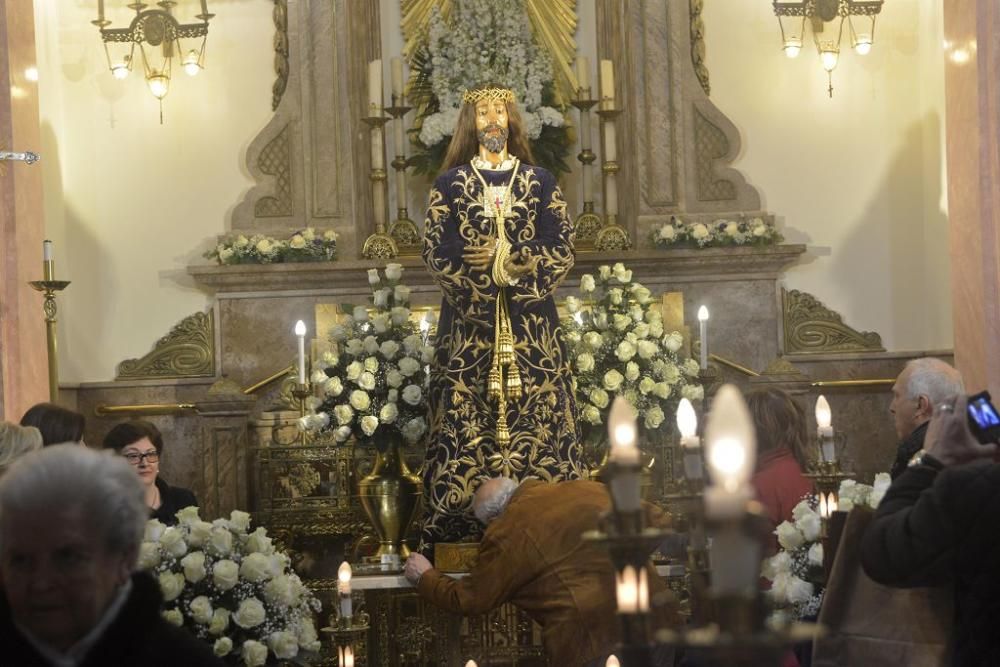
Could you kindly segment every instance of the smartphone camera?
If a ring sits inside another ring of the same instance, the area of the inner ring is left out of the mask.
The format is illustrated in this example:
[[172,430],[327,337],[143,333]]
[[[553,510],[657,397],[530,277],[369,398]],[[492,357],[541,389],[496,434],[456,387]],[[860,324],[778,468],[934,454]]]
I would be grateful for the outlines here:
[[990,394],[987,390],[968,397],[967,411],[970,430],[979,442],[984,444],[1000,442],[1000,414],[992,403]]

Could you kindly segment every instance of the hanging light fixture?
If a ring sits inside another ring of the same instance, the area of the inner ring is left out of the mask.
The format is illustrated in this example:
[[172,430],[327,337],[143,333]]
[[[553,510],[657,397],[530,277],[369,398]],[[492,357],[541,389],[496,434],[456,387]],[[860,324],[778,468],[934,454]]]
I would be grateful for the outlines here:
[[[779,22],[784,53],[790,58],[797,57],[803,46],[808,23],[823,69],[828,73],[828,94],[833,97],[832,74],[839,62],[841,42],[844,34],[844,24],[847,23],[853,49],[860,57],[869,54],[873,46],[876,17],[882,9],[883,0],[773,0],[773,8]],[[860,26],[860,30],[856,29],[855,22]]]
[[[162,102],[170,88],[173,59],[182,57],[181,64],[188,75],[195,76],[203,69],[209,21],[215,15],[208,12],[206,0],[200,0],[200,13],[194,16],[200,23],[181,24],[174,15],[174,9],[179,3],[175,0],[160,0],[154,9],[142,2],[131,2],[125,6],[136,13],[127,28],[109,28],[111,21],[105,18],[105,0],[98,0],[98,18],[90,23],[98,27],[104,47],[110,72],[117,79],[122,80],[128,77],[138,56],[142,64],[144,77],[149,90],[160,103],[160,122],[163,123]],[[190,46],[185,55],[182,39]]]

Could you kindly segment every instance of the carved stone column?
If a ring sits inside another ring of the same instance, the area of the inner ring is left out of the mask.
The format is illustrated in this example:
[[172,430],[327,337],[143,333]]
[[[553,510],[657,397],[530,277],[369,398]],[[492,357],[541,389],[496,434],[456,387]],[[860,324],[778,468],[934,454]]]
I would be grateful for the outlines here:
[[[954,0],[944,4],[945,38],[953,50],[945,54],[947,164],[955,361],[970,391],[988,388],[994,396],[1000,396],[1000,355],[997,344],[1000,339],[1000,47],[995,39],[1000,30],[1000,8],[991,0]],[[963,58],[956,55],[960,49],[965,51]]]
[[[42,278],[42,243],[44,236],[44,220],[41,165],[0,161],[0,259],[0,417],[15,422],[30,405],[48,399],[45,329],[41,295],[34,292],[26,282]],[[26,79],[23,72],[36,63],[33,3],[29,0],[0,4],[0,150],[39,152],[41,148],[37,84]]]

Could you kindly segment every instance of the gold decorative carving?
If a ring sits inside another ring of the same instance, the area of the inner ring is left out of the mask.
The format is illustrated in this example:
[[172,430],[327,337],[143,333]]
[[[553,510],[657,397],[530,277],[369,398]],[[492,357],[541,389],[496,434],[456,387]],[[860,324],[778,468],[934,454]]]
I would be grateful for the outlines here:
[[704,5],[704,0],[690,0],[690,36],[692,65],[699,82],[706,95],[710,95],[709,72],[705,63],[706,50],[705,43],[705,28],[702,16]]
[[276,112],[287,86],[289,75],[288,11],[287,0],[274,0],[273,19],[275,28],[274,41],[274,50],[275,54],[274,65],[276,78],[272,88],[272,110]]
[[194,314],[184,319],[165,336],[158,341],[151,352],[141,358],[122,361],[117,367],[116,380],[133,379],[206,377],[214,375],[215,356],[214,343],[214,317],[211,311]]
[[462,543],[446,543],[440,542],[435,544],[435,567],[441,572],[469,572],[478,560],[479,544],[466,542]]
[[382,233],[376,233],[369,236],[366,240],[363,247],[363,256],[368,259],[388,259],[395,258],[399,253],[395,242],[389,235]]
[[595,243],[595,249],[603,252],[628,250],[631,246],[631,241],[628,232],[609,216],[607,223],[597,232]]
[[737,195],[734,182],[716,177],[715,161],[728,155],[730,146],[724,132],[713,124],[695,104],[694,108],[694,126],[697,197],[699,201],[724,201],[737,199]]
[[771,362],[761,375],[768,376],[789,376],[793,375],[800,376],[802,375],[801,371],[793,364],[782,357],[778,357]]
[[420,233],[416,225],[413,221],[406,217],[405,209],[401,209],[399,217],[389,227],[389,235],[395,243],[401,255],[414,255],[419,254],[421,237]]
[[588,201],[589,207],[589,211],[585,203],[585,210],[575,219],[575,243],[578,248],[583,249],[593,248],[599,231],[603,224],[601,217],[593,212],[593,203]]
[[884,351],[879,334],[872,332],[860,332],[844,324],[841,315],[829,309],[812,295],[796,290],[782,290],[783,317],[784,327],[784,350],[786,354],[801,353],[861,352],[865,351],[874,352]]
[[275,196],[264,196],[255,203],[255,217],[259,218],[274,217],[285,217],[293,215],[292,176],[290,156],[290,122],[267,145],[262,151],[257,162],[257,167],[262,173],[275,177]]

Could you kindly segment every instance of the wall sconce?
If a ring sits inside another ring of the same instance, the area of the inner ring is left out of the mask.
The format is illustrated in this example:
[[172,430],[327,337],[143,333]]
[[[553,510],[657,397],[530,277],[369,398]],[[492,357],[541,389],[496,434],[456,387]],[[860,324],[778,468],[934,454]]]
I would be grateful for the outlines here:
[[131,2],[126,6],[136,13],[127,28],[109,28],[111,21],[105,18],[105,0],[98,0],[98,18],[90,23],[98,27],[104,47],[110,72],[116,79],[125,80],[131,71],[138,55],[142,62],[144,77],[150,92],[160,101],[160,122],[163,122],[162,101],[169,92],[173,60],[185,52],[181,40],[195,43],[198,48],[190,48],[181,61],[184,71],[191,76],[195,76],[203,69],[209,21],[214,15],[207,11],[207,0],[200,0],[201,13],[194,16],[202,23],[182,24],[173,15],[176,0],[160,0],[153,9],[141,2]]
[[[773,0],[773,10],[778,19],[781,32],[783,50],[789,58],[797,57],[803,47],[808,20],[823,68],[828,74],[828,94],[833,97],[832,73],[839,63],[840,47],[846,22],[850,35],[852,48],[860,57],[869,54],[873,46],[876,17],[882,9],[883,0]],[[828,25],[832,30],[836,21],[836,39],[822,39]],[[855,20],[863,27],[860,31],[856,29]]]

